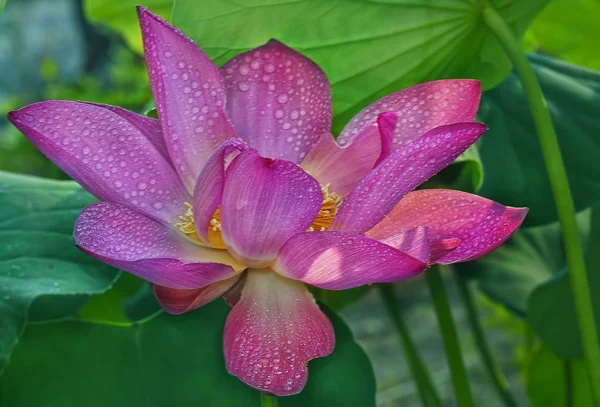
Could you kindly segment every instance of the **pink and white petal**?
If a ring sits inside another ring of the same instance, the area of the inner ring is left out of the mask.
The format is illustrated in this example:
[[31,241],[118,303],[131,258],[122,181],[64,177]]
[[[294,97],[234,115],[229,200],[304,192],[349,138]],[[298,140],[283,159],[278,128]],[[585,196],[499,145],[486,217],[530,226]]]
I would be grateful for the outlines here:
[[225,251],[207,248],[196,245],[175,230],[136,211],[120,205],[104,202],[100,202],[84,209],[75,223],[74,237],[76,245],[85,252],[108,264],[138,276],[152,283],[176,289],[196,289],[232,277],[245,268]]
[[144,45],[144,53],[148,69],[152,90],[166,143],[174,166],[191,193],[197,178],[205,162],[217,146],[226,140],[236,136],[235,131],[224,113],[225,97],[223,81],[217,68],[203,51],[179,31],[144,8],[138,6],[138,12]]
[[249,270],[241,298],[233,308],[228,316],[224,332],[224,351],[227,370],[245,383],[261,391],[279,396],[286,396],[299,393],[305,386],[308,375],[307,363],[313,359],[329,355],[334,350],[335,336],[332,325],[316,304],[314,299],[304,284],[284,278],[265,268],[264,270]]
[[267,44],[233,58],[220,69],[226,83],[227,103],[227,114],[232,121],[240,137],[244,139],[264,157],[284,159],[297,163],[309,152],[320,136],[330,130],[332,113],[331,106],[330,86],[324,73],[317,65],[307,58],[276,40],[271,40]]
[[335,192],[342,197],[348,195],[360,180],[370,173],[382,156],[388,152],[391,144],[390,119],[386,117],[387,113],[381,115],[384,128],[375,123],[364,127],[353,139],[349,145],[342,147],[336,143],[333,137],[329,132],[322,135],[314,147],[301,163],[302,167],[323,185],[329,184],[329,190]]
[[362,234],[380,222],[394,207],[403,196],[450,164],[485,132],[488,127],[479,123],[456,123],[449,125],[441,126],[431,130],[418,139],[408,145],[396,150],[359,183],[344,201],[332,223],[330,230],[340,230]]
[[226,292],[239,280],[241,274],[228,279],[216,282],[198,289],[178,289],[170,288],[154,284],[152,286],[152,291],[163,309],[172,314],[182,314],[193,310],[203,306],[222,296]]
[[347,144],[364,126],[374,122],[380,113],[390,111],[395,112],[400,119],[395,129],[393,149],[399,148],[418,138],[427,131],[439,126],[459,122],[468,122],[473,121],[478,108],[481,92],[480,81],[464,79],[451,79],[434,81],[420,84],[384,97],[370,105],[357,114],[348,124],[339,136],[338,141],[341,145]]
[[166,160],[170,162],[170,157],[165,142],[160,122],[156,119],[142,115],[136,113],[120,107],[90,102],[82,102],[92,105],[107,109],[121,116],[139,130],[153,145],[163,156]]
[[227,163],[239,152],[247,149],[247,145],[240,139],[230,139],[220,145],[208,159],[199,177],[194,190],[193,217],[198,237],[205,244],[209,246],[211,245],[208,239],[208,230],[212,217],[220,203],[225,179],[225,171]]
[[322,201],[322,193],[318,182],[295,164],[289,161],[261,157],[255,150],[248,149],[237,156],[227,169],[220,210],[220,216],[223,240],[231,253],[238,259],[251,267],[264,267],[273,261],[284,242],[295,234],[306,231],[317,215]]
[[185,210],[184,202],[191,199],[171,165],[135,123],[130,122],[128,117],[103,107],[85,103],[66,101],[48,101],[33,104],[9,113],[9,119],[39,150],[87,190],[99,199],[127,206],[155,218],[173,224]]
[[453,190],[434,189],[414,191],[405,196],[387,216],[378,224],[366,233],[369,238],[380,240],[386,240],[388,236],[417,226],[424,226],[429,229],[433,239],[451,239],[440,243],[444,246],[454,245],[458,242],[458,246],[444,255],[443,251],[436,262],[443,264],[473,260],[491,251],[507,240],[518,228],[522,222],[527,212],[527,208],[519,208],[507,207],[490,200],[471,194]]
[[[424,271],[427,267],[426,263],[388,245],[363,236],[344,232],[308,232],[299,234],[289,239],[281,249],[274,267],[275,271],[286,277],[304,282],[317,287],[332,290],[342,290],[374,283],[392,282],[413,277]],[[422,252],[416,246],[414,252]]]

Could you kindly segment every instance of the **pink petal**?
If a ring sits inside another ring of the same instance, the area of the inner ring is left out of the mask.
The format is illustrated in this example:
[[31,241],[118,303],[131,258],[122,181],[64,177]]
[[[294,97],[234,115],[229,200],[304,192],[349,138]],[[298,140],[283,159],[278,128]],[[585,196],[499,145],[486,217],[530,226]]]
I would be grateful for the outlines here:
[[332,223],[329,230],[341,230],[361,234],[370,229],[382,220],[385,215],[390,212],[399,200],[406,194],[451,163],[481,136],[486,129],[485,125],[478,123],[457,123],[433,129],[408,145],[396,150],[359,183],[344,201]]
[[189,191],[193,191],[196,180],[205,162],[217,146],[229,138],[236,136],[235,131],[224,113],[225,96],[223,81],[216,66],[193,42],[176,29],[144,8],[138,6],[138,12],[144,45],[144,51],[152,89],[167,146],[175,167]]
[[385,114],[381,114],[383,127],[379,126],[376,122],[363,128],[353,139],[350,144],[344,147],[339,146],[329,132],[322,135],[314,147],[300,165],[323,185],[330,184],[329,190],[345,197],[361,179],[368,175],[382,156],[388,154],[391,143],[390,120]]
[[107,109],[121,116],[148,138],[148,139],[166,160],[170,162],[170,159],[163,135],[161,126],[159,120],[142,115],[133,112],[123,108],[109,105],[90,102],[82,102]]
[[441,80],[420,84],[384,97],[359,112],[348,124],[339,136],[338,141],[341,145],[347,144],[364,126],[374,122],[380,113],[390,111],[397,113],[399,121],[395,130],[393,147],[398,148],[418,138],[426,132],[438,126],[459,122],[468,122],[473,121],[478,108],[481,91],[480,81],[460,79],[458,80]]
[[239,279],[240,275],[211,284],[202,288],[186,290],[170,288],[154,284],[152,290],[161,306],[168,312],[172,314],[180,314],[194,310],[211,302],[219,297],[229,290]]
[[244,139],[263,156],[284,159],[299,163],[317,141],[320,135],[330,131],[332,113],[331,108],[330,87],[325,75],[319,67],[307,58],[281,43],[272,39],[267,44],[238,56],[226,63],[220,70],[226,82],[227,101],[227,112],[240,136]]
[[131,114],[115,113],[112,109],[84,103],[65,101],[48,101],[31,105],[9,113],[10,120],[37,148],[70,176],[99,199],[125,205],[155,218],[174,223],[185,210],[184,202],[190,198],[171,165],[147,137],[149,133],[140,131],[139,124],[130,122]]
[[193,216],[198,236],[205,244],[210,246],[208,239],[208,232],[210,221],[220,203],[225,179],[225,173],[226,163],[237,153],[247,148],[247,145],[240,139],[230,139],[219,146],[209,158],[204,167],[199,177],[194,190],[194,195]]
[[322,313],[304,284],[286,279],[268,270],[250,270],[240,300],[232,309],[227,320],[224,333],[224,351],[227,370],[247,384],[264,392],[282,396],[297,394],[304,388],[308,375],[307,363],[312,359],[329,355],[333,351],[335,340],[333,328],[326,316]]
[[274,260],[280,248],[288,238],[307,229],[315,218],[321,206],[322,196],[319,184],[298,166],[288,161],[260,157],[255,151],[249,149],[239,154],[232,162],[227,170],[220,210],[223,240],[231,253],[250,267],[263,267]]
[[[288,240],[281,249],[274,269],[281,275],[318,287],[331,290],[342,290],[372,283],[391,282],[413,277],[426,269],[427,264],[401,251],[372,239],[359,235],[343,232],[308,232],[296,235]],[[414,251],[422,252],[414,247]]]
[[438,263],[446,264],[455,262],[472,260],[484,255],[497,247],[509,238],[518,228],[522,222],[527,212],[527,208],[517,208],[507,207],[481,197],[463,192],[452,190],[435,189],[414,191],[405,196],[382,221],[365,234],[370,238],[385,241],[390,235],[419,226],[428,227],[433,239],[451,239],[439,243],[447,248],[458,243],[456,249],[450,249],[447,254],[441,253],[441,257],[437,259]]
[[224,251],[206,248],[196,245],[175,230],[126,207],[106,202],[101,202],[87,207],[80,215],[75,225],[74,237],[77,245],[82,250],[106,263],[136,275],[150,282],[171,288],[184,289],[196,289],[231,277],[245,268]]

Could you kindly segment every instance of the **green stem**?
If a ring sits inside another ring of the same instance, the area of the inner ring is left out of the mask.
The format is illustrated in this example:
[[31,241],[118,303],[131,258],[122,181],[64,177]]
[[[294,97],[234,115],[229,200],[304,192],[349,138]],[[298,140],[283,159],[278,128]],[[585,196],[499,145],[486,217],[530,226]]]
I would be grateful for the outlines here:
[[273,396],[269,396],[263,393],[260,393],[261,407],[277,407],[278,403],[278,402],[277,398]]
[[391,284],[380,284],[378,286],[382,301],[390,317],[396,328],[400,340],[417,386],[417,387],[422,406],[428,406],[441,407],[441,401],[433,385],[429,374],[421,358],[404,322],[401,314],[397,306],[396,298]]
[[458,286],[460,295],[467,312],[467,318],[476,343],[477,348],[481,358],[488,372],[499,395],[507,407],[517,407],[517,403],[509,392],[506,382],[500,370],[497,366],[494,359],[490,348],[485,338],[484,332],[480,322],[475,303],[472,296],[471,291],[468,285],[468,281],[460,276],[455,269],[455,276]]
[[440,271],[439,266],[434,266],[424,273],[433,299],[436,313],[442,336],[454,387],[456,399],[459,407],[472,407],[474,406],[469,386],[468,378],[464,364],[456,330],[452,316],[450,312],[450,307]]
[[511,60],[519,77],[533,116],[553,193],[562,233],[579,328],[581,333],[586,365],[591,382],[595,406],[600,406],[600,344],[593,312],[592,301],[581,242],[576,221],[573,201],[560,149],[552,122],[538,81],[526,55],[510,29],[488,0],[483,0],[482,16],[485,22],[500,42]]

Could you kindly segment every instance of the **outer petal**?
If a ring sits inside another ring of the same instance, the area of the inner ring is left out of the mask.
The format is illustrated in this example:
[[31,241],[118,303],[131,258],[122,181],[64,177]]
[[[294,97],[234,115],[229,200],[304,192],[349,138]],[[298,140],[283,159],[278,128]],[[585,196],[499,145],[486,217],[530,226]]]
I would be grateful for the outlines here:
[[82,102],[110,110],[122,117],[139,130],[153,145],[163,156],[166,160],[170,162],[170,157],[164,139],[160,122],[156,119],[141,115],[120,107],[90,102]]
[[283,243],[290,237],[307,229],[315,218],[321,206],[322,196],[319,184],[298,166],[288,161],[260,157],[254,150],[246,150],[236,157],[227,170],[220,211],[223,239],[230,252],[239,259],[252,267],[263,267],[274,260]]
[[102,202],[87,207],[80,215],[75,225],[74,237],[77,246],[87,253],[111,265],[136,275],[150,282],[171,288],[184,289],[196,289],[231,277],[245,268],[224,251],[197,246],[174,230],[135,211],[123,206]]
[[458,80],[442,80],[424,83],[381,98],[358,113],[348,124],[339,136],[338,141],[341,145],[347,144],[364,126],[374,122],[380,113],[390,111],[397,113],[399,122],[395,129],[394,142],[394,149],[407,144],[433,128],[443,125],[459,122],[468,122],[473,121],[478,108],[481,91],[480,81],[460,79]]
[[402,199],[390,213],[378,224],[365,234],[371,238],[385,241],[389,235],[413,228],[418,225],[428,227],[434,239],[458,239],[459,243],[457,248],[439,258],[436,262],[444,264],[475,259],[493,250],[509,238],[518,228],[522,222],[527,212],[527,208],[518,208],[506,207],[485,198],[459,191],[435,189],[433,190],[421,190],[412,192]]
[[241,275],[236,275],[234,277],[211,284],[202,288],[189,290],[175,289],[157,285],[152,285],[152,290],[161,306],[168,312],[172,314],[180,314],[191,311],[197,308],[201,307],[218,298],[230,289],[239,279]]
[[234,154],[247,148],[246,144],[240,139],[230,139],[219,146],[209,158],[199,177],[194,190],[194,194],[193,217],[199,238],[206,244],[210,246],[208,239],[208,230],[210,221],[221,201],[222,194],[225,178],[225,172],[226,164]]
[[262,391],[280,396],[298,394],[304,387],[308,377],[307,362],[312,359],[329,355],[333,350],[335,341],[333,328],[326,316],[322,313],[304,284],[286,279],[268,270],[250,270],[239,302],[234,306],[227,319],[224,334],[224,351],[227,370],[249,385]]
[[481,123],[457,123],[451,125],[441,126],[430,131],[408,145],[395,151],[370,173],[367,177],[362,180],[344,201],[332,223],[330,230],[341,230],[362,234],[380,222],[386,214],[390,212],[399,200],[407,193],[451,163],[483,134],[487,128]]
[[350,233],[325,231],[327,232],[308,232],[297,235],[289,239],[281,249],[274,269],[283,276],[301,281],[311,285],[330,290],[342,290],[368,284],[383,282],[392,282],[412,277],[426,270],[427,264],[401,251],[372,239]]
[[173,168],[135,123],[129,122],[129,116],[124,116],[106,108],[84,103],[65,101],[49,101],[34,104],[9,113],[9,118],[37,148],[86,189],[101,200],[113,202],[133,208],[155,218],[174,223],[185,210],[184,202],[190,199]]
[[383,154],[389,154],[393,129],[389,124],[389,120],[386,116],[391,114],[387,113],[380,115],[381,121],[386,124],[382,127],[376,123],[365,126],[353,139],[350,144],[345,147],[340,147],[329,132],[321,136],[318,142],[302,162],[301,166],[319,181],[322,185],[329,184],[331,190],[342,196],[349,194],[356,184],[372,170]]
[[325,75],[319,67],[307,58],[277,41],[271,40],[266,44],[254,50],[241,54],[228,62],[220,69],[226,82],[227,100],[227,112],[239,135],[244,139],[263,156],[284,159],[298,163],[310,150],[322,134],[329,132],[331,123],[331,101],[329,84]]
[[235,131],[223,112],[225,102],[224,85],[218,70],[211,61],[193,42],[163,20],[140,6],[138,10],[144,44],[144,51],[153,93],[167,146],[173,162],[189,191],[193,191],[194,184],[205,162],[216,147],[224,141],[235,136]]

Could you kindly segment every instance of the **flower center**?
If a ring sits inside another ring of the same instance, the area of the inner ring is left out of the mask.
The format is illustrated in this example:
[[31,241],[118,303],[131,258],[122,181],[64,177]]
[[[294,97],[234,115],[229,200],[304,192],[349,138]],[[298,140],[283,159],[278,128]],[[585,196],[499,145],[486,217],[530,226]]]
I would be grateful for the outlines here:
[[[217,208],[210,221],[208,231],[207,238],[209,242],[214,248],[225,249],[226,247],[222,238],[220,216],[220,208]],[[193,218],[193,207],[191,203],[186,202],[187,209],[185,214],[179,217],[180,221],[175,226],[187,236],[200,243],[201,241],[197,234]]]
[[[329,191],[329,184],[321,186],[323,199],[321,207],[315,219],[307,231],[324,231],[328,229],[343,200],[337,193]],[[210,244],[215,248],[226,249],[221,232],[220,209],[218,206],[212,217],[209,224],[207,238]],[[175,226],[188,237],[200,243],[201,241],[197,234],[193,218],[193,208],[192,204],[185,202],[187,209],[184,215],[179,217],[179,221]]]
[[328,191],[330,184],[321,185],[321,188],[323,199],[321,207],[315,219],[307,231],[324,231],[328,229],[332,222],[343,200],[337,193]]

